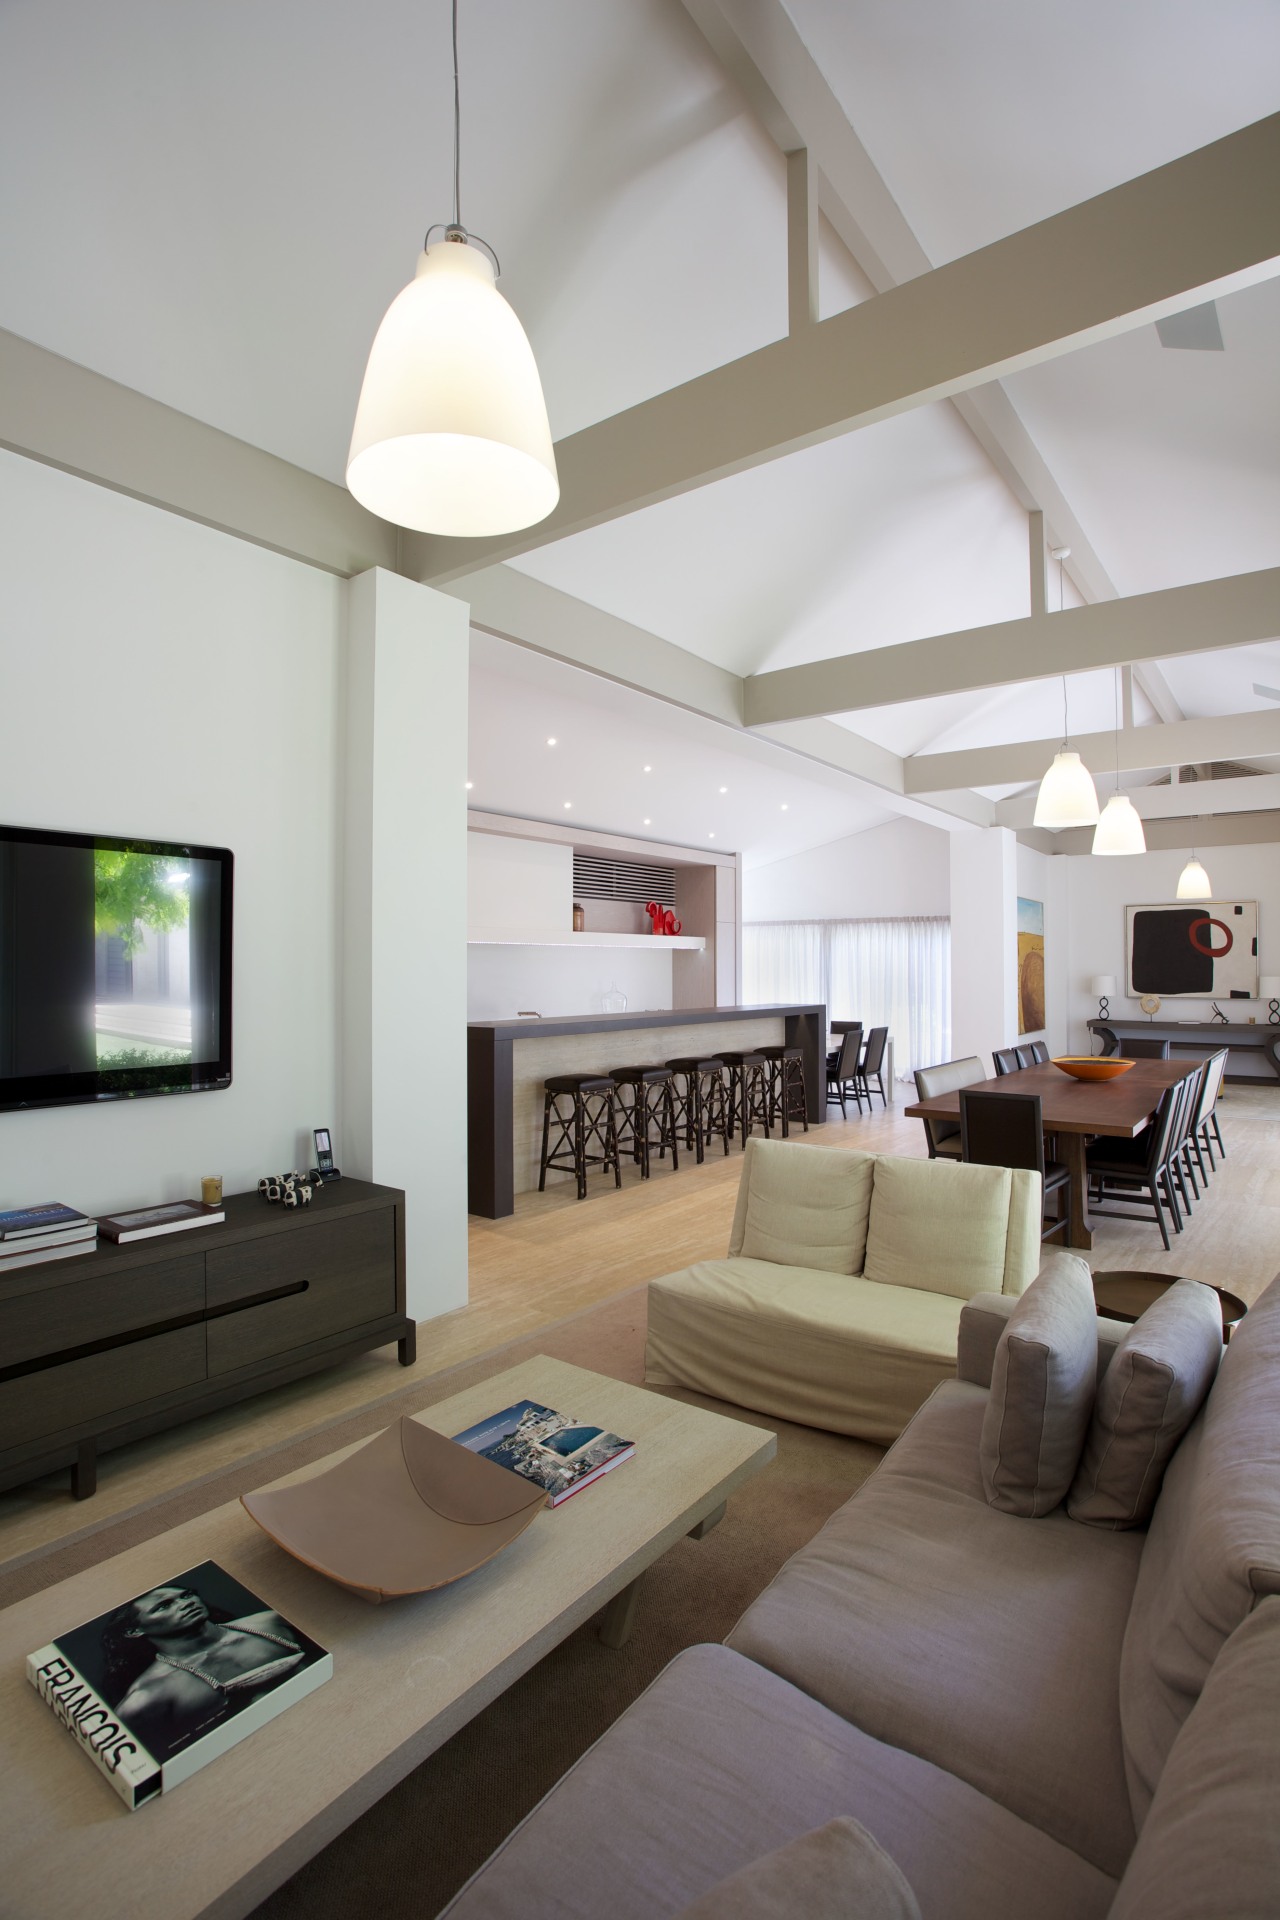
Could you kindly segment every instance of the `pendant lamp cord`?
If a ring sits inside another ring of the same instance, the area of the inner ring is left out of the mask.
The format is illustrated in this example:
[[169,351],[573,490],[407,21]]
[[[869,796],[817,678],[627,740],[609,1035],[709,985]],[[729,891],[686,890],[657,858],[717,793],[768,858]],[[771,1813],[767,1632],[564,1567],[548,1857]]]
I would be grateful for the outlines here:
[[1115,670],[1115,677],[1113,689],[1114,697],[1116,772],[1115,789],[1117,796],[1120,791],[1120,778],[1121,774],[1120,759],[1120,670],[1117,666]]
[[454,185],[454,225],[461,228],[460,211],[460,95],[458,49],[458,0],[452,0],[452,41],[454,97],[454,138],[453,161]]

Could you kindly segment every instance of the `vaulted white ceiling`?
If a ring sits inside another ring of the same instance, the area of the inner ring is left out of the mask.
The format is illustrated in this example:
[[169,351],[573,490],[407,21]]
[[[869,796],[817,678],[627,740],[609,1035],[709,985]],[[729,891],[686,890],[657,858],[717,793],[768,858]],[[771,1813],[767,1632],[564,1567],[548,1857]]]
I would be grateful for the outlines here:
[[[426,225],[450,215],[451,90],[448,0],[226,0],[204,8],[161,0],[9,0],[0,10],[0,327],[338,483],[368,345],[384,308],[409,275]],[[775,131],[703,35],[709,0],[629,0],[622,7],[555,0],[461,0],[463,220],[498,249],[504,289],[532,337],[558,439],[765,345],[787,332],[787,167]],[[730,24],[795,31],[929,263],[958,258],[1273,112],[1280,72],[1280,10],[1253,0],[1082,0],[1068,12],[995,0],[718,0]],[[739,676],[1019,618],[1030,610],[1027,510],[953,405],[937,401],[515,557],[513,569]],[[1167,350],[1149,325],[1009,376],[1003,387],[1113,590],[1124,597],[1274,566],[1280,558],[1280,279],[1220,299],[1223,352]],[[832,716],[859,737],[902,756],[1054,737],[1061,732],[1062,682],[1034,676],[1021,683]],[[1250,712],[1280,708],[1251,692],[1255,681],[1280,687],[1280,640],[1160,660],[1151,698],[1135,688],[1134,722]],[[477,776],[477,804],[547,817],[543,760],[515,746],[530,681],[492,641],[477,654],[475,707],[507,749]],[[609,740],[626,753],[660,721],[578,676],[559,692],[599,711],[581,818],[628,832],[639,796],[610,779]],[[672,761],[738,757],[750,781],[784,753],[725,727],[694,738],[685,719],[670,722]],[[824,317],[874,297],[873,283],[826,220],[821,224],[820,311]],[[844,774],[798,762],[793,775],[829,797],[832,839],[894,806]],[[1070,676],[1072,732],[1112,726],[1115,675],[1096,670]],[[813,843],[760,810],[735,819],[736,842],[757,860]]]

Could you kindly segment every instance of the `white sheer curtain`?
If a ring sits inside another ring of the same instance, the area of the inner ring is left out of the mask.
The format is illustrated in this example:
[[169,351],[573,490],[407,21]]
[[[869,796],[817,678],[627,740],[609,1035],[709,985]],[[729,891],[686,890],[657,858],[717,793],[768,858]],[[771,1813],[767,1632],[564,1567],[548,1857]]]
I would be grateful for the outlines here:
[[744,923],[743,977],[745,1002],[824,1001],[831,1019],[861,1019],[865,1028],[885,1024],[894,1042],[896,1076],[909,1079],[913,1068],[946,1060],[950,1053],[950,922],[944,918]]

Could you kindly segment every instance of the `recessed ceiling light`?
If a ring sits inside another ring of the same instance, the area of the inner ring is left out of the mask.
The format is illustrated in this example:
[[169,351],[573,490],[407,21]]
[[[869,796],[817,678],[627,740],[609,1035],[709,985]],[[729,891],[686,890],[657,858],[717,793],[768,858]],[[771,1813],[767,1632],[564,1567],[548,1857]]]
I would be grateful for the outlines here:
[[788,803],[782,803],[780,810],[784,811],[788,811]]
[[652,771],[651,765],[644,765],[642,771],[647,774]]
[[643,824],[647,826],[651,824],[651,819],[647,817],[643,820]]
[[466,789],[469,791],[473,789],[474,783],[469,780],[465,783]]
[[563,803],[565,810],[569,810],[572,806],[572,802],[567,801]]
[[556,737],[548,737],[546,744],[551,747],[554,747],[557,743]]
[[715,836],[715,832],[709,832],[708,837],[714,840]]
[[722,795],[727,794],[728,790],[727,786],[721,786],[719,789],[719,793]]

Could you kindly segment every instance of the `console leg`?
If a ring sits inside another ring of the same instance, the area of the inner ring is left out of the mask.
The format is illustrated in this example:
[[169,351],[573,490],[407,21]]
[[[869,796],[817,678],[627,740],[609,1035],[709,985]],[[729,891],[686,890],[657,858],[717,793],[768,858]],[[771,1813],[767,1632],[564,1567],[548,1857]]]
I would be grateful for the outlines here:
[[415,1365],[417,1355],[416,1340],[416,1324],[411,1324],[411,1330],[402,1337],[397,1343],[399,1365],[405,1367]]
[[619,1592],[607,1605],[599,1631],[600,1640],[607,1647],[617,1650],[625,1646],[632,1632],[638,1607],[640,1581],[639,1577]]
[[70,1470],[72,1496],[78,1501],[92,1496],[96,1491],[96,1443],[91,1439],[80,1443],[77,1450],[77,1460]]

